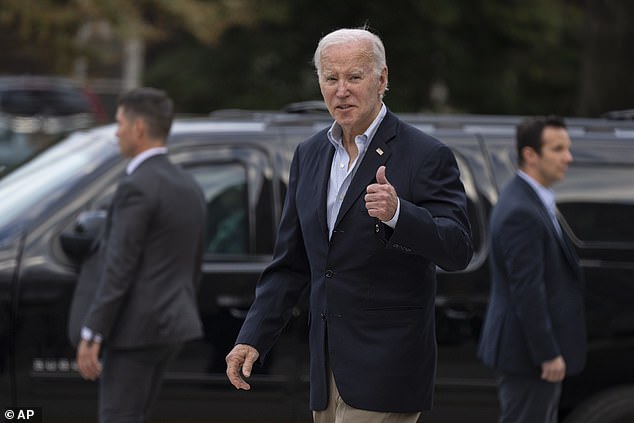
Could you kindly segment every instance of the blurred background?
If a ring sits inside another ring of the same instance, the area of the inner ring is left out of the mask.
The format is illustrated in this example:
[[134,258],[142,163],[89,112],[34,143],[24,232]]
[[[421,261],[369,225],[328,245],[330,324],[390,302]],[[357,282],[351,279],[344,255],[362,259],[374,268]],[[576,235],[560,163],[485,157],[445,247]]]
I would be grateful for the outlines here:
[[278,109],[292,102],[321,99],[311,61],[318,39],[335,28],[366,26],[381,36],[387,49],[390,89],[385,101],[395,112],[433,112],[499,114],[533,114],[556,113],[568,116],[597,117],[608,111],[634,108],[634,57],[632,46],[634,39],[634,3],[630,0],[395,0],[391,1],[331,0],[0,0],[0,75],[52,75],[70,78],[88,89],[100,100],[101,114],[111,121],[116,97],[121,90],[144,84],[165,89],[174,97],[179,113],[203,113],[222,108]]

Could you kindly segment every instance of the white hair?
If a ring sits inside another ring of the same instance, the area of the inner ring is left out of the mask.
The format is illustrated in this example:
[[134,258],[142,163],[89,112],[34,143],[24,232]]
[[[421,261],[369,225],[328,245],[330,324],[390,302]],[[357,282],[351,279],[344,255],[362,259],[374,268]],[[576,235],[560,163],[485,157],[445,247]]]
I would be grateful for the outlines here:
[[331,46],[361,41],[365,41],[370,43],[372,47],[370,53],[373,61],[375,73],[379,76],[385,67],[387,67],[385,49],[381,39],[375,34],[363,28],[355,29],[342,29],[336,30],[324,36],[319,42],[314,54],[313,61],[319,78],[321,79],[321,54],[324,49]]

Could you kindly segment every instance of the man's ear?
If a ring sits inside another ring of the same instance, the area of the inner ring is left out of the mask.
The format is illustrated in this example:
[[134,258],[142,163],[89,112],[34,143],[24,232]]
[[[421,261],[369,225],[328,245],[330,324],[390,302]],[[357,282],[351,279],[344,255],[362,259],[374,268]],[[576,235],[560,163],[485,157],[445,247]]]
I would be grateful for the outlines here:
[[139,118],[135,118],[133,126],[134,135],[138,138],[141,138],[145,136],[145,122],[143,119]]
[[521,152],[524,163],[534,163],[536,160],[538,156],[537,152],[532,148],[528,146],[526,146],[521,149]]

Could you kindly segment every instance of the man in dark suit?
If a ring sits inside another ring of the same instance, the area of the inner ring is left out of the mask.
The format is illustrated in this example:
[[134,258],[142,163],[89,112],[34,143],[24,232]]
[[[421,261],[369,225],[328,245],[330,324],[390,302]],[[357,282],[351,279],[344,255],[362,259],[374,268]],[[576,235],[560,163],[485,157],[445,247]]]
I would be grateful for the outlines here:
[[[134,89],[120,97],[117,112],[117,134],[121,156],[132,158],[126,170],[127,176],[120,182],[109,210],[105,233],[106,238],[101,249],[102,259],[98,290],[86,317],[77,354],[77,361],[82,377],[93,380],[100,376],[99,423],[118,422],[147,422],[166,367],[175,356],[184,342],[203,335],[197,310],[196,289],[200,275],[205,229],[205,201],[202,191],[192,177],[169,161],[165,144],[173,118],[173,102],[161,91],[149,88]],[[104,343],[102,365],[98,357]]]
[[240,372],[249,377],[255,360],[263,360],[288,320],[292,308],[306,287],[310,292],[310,404],[316,422],[416,422],[421,410],[431,408],[436,362],[434,303],[436,288],[436,265],[452,271],[466,267],[473,253],[466,207],[466,198],[455,159],[448,146],[399,120],[382,102],[389,81],[384,49],[380,38],[365,29],[343,29],[329,34],[320,41],[314,56],[323,98],[335,122],[298,146],[291,167],[289,185],[272,263],[265,269],[256,288],[256,297],[232,351],[227,356],[227,376],[237,389],[250,389]]
[[556,219],[554,194],[550,187],[563,178],[572,159],[570,148],[571,142],[562,119],[556,117],[527,119],[517,127],[517,151],[520,170],[501,194],[491,216],[490,264],[492,275],[491,297],[480,342],[479,355],[485,364],[499,372],[498,384],[501,409],[500,422],[556,423],[562,382],[566,375],[578,373],[585,363],[586,346],[582,274],[572,244]]

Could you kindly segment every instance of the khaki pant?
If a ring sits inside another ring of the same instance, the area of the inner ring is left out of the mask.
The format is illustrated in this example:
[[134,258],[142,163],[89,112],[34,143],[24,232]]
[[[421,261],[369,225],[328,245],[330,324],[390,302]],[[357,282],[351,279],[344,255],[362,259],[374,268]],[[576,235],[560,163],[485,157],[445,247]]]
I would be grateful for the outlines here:
[[340,396],[334,380],[333,374],[329,370],[329,396],[328,407],[324,410],[313,412],[313,417],[314,423],[416,423],[421,413],[387,413],[363,410],[358,409],[351,407],[344,402]]

